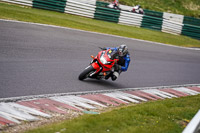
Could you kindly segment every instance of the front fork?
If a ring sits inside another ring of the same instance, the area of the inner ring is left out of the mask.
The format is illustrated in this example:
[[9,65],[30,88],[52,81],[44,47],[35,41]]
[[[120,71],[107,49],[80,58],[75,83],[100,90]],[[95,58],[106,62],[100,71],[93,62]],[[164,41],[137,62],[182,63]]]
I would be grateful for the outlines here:
[[[95,60],[92,60],[90,64],[96,71],[95,72],[90,74],[90,78],[91,77],[95,74],[97,74],[97,77],[99,75],[100,77],[99,73],[100,74],[103,68],[101,67],[97,60],[93,59]],[[109,74],[114,72],[114,67],[113,65],[111,72],[109,73],[104,72],[102,75],[103,76],[109,75]]]
[[98,62],[93,60],[90,65],[97,71],[95,71],[92,73],[88,75],[91,77],[95,74],[99,73],[100,72],[102,68],[98,63],[96,63]]

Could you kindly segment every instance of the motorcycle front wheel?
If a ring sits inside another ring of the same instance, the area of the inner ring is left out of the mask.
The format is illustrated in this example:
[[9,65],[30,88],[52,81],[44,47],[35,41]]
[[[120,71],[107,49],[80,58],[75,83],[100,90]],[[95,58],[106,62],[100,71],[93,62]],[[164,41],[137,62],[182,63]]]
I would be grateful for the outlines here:
[[89,74],[95,71],[95,69],[91,66],[87,67],[79,76],[79,80],[83,80],[87,78]]

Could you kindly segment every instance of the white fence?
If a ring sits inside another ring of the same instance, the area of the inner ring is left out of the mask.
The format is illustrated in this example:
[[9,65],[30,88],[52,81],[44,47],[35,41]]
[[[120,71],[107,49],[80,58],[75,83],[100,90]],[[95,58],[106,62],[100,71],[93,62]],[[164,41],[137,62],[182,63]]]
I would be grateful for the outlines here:
[[163,18],[174,22],[183,23],[184,16],[182,15],[175,14],[169,13],[164,12],[163,14]]
[[0,0],[1,1],[12,3],[22,5],[28,6],[32,7],[33,3],[32,0]]
[[182,30],[182,28],[183,24],[171,21],[164,19],[163,21],[162,28],[162,32],[164,32],[174,34],[176,35],[181,34]]
[[96,6],[85,3],[81,3],[80,1],[84,1],[82,0],[81,0],[78,2],[73,0],[67,0],[66,6],[65,9],[65,13],[66,13],[82,16],[87,17],[94,18],[94,15]]
[[81,3],[89,4],[94,5],[96,5],[96,0],[75,0]]
[[119,22],[119,24],[130,25],[140,27],[142,22],[143,15],[129,12],[123,11],[121,11],[120,17],[119,20],[118,24]]

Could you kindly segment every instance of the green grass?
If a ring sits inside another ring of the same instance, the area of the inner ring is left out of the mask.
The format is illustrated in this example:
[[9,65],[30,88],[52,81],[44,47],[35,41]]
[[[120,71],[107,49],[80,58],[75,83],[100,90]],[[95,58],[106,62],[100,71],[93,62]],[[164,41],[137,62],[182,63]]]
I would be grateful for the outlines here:
[[150,133],[148,132],[157,133],[180,133],[184,129],[187,124],[194,116],[200,108],[200,95],[192,96],[165,100],[159,101],[153,101],[141,104],[129,106],[125,106],[97,115],[84,115],[69,121],[69,120],[59,123],[44,126],[34,130],[28,131],[25,133],[51,133],[60,132],[65,133],[63,132],[70,133],[109,133]]
[[[119,0],[119,3],[125,5],[133,6],[139,4],[145,9],[154,10],[154,11],[167,12],[171,13],[180,14],[187,16],[191,16],[193,17],[200,18],[200,0]],[[108,0],[111,1],[113,0]]]
[[55,25],[85,30],[116,35],[127,37],[140,39],[158,42],[180,46],[191,47],[200,47],[200,41],[184,36],[178,36],[174,35],[146,29],[129,26],[121,25],[114,23],[106,22],[83,17],[66,14],[62,13],[44,10],[37,9],[33,8],[29,8],[21,6],[9,4],[1,2],[0,3],[0,18],[5,19],[17,20],[22,21],[39,23]]

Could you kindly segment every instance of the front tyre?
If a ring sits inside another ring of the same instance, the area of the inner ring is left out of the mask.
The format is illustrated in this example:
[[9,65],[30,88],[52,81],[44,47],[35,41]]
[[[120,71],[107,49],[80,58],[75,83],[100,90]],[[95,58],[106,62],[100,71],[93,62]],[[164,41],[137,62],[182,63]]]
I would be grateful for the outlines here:
[[91,66],[87,67],[79,76],[79,80],[83,80],[87,78],[90,73],[94,72],[95,69]]

